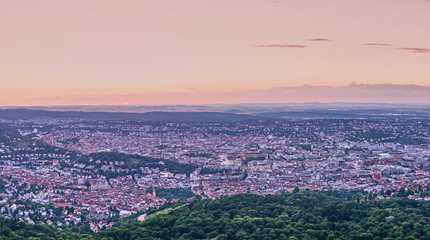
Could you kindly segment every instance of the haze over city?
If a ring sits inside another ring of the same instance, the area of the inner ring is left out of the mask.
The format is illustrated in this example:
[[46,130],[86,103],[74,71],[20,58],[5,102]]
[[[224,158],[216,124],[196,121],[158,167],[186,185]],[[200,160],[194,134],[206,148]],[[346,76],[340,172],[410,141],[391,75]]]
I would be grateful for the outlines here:
[[280,102],[364,102],[429,103],[430,99],[430,13],[430,2],[425,0],[368,0],[354,1],[332,0],[270,0],[204,1],[198,0],[176,1],[113,1],[109,0],[83,1],[22,1],[4,0],[0,2],[0,29],[2,33],[0,40],[0,106],[64,105],[185,104],[234,103],[255,102],[267,103]]

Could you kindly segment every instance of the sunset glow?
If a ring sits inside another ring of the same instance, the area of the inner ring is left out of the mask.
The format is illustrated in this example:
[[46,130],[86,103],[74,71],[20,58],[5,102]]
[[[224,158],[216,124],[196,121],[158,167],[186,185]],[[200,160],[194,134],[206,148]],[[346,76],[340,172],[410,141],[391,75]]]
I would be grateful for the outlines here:
[[358,1],[322,0],[219,0],[215,1],[197,0],[172,1],[156,0],[132,0],[120,1],[102,0],[86,1],[82,0],[64,1],[53,0],[31,1],[1,0],[0,5],[0,106],[36,105],[109,104],[206,104],[210,103],[342,101],[361,102],[430,102],[430,2],[425,0],[364,0]]

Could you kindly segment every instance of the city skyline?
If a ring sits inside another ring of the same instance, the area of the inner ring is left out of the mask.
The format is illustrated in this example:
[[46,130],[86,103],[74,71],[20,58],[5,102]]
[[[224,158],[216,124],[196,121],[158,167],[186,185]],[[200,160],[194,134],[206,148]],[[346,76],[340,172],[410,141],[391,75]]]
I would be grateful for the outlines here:
[[318,1],[314,0],[296,1],[200,1],[190,0],[178,2],[129,0],[125,2],[105,1],[50,1],[30,2],[2,1],[0,9],[0,29],[3,35],[0,41],[0,106],[73,105],[182,104],[240,103],[255,102],[267,103],[284,102],[359,102],[430,103],[430,33],[428,29],[430,21],[430,2],[425,0],[408,1],[394,0],[345,2],[340,0]]

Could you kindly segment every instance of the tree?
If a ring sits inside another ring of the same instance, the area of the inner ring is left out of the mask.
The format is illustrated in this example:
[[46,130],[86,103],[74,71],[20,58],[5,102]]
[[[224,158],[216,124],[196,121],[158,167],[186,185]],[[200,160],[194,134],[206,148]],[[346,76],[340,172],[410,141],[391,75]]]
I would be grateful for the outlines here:
[[401,197],[406,197],[406,193],[405,188],[401,188],[398,192],[398,196]]

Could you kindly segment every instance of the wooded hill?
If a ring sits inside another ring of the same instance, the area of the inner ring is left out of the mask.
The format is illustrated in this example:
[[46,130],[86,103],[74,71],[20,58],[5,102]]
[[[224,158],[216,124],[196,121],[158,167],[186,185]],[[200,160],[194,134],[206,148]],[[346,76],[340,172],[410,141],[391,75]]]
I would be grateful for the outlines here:
[[430,239],[430,203],[397,197],[381,200],[367,200],[367,195],[361,192],[341,191],[313,192],[311,190],[277,195],[261,196],[249,194],[243,194],[223,197],[215,200],[197,198],[185,204],[181,202],[167,205],[161,208],[162,212],[156,215],[151,209],[153,216],[142,222],[124,225],[92,235],[80,235],[76,233],[63,233],[56,231],[53,227],[28,225],[3,219],[1,223],[1,239],[131,239],[259,239],[263,240],[276,239],[321,239],[386,240],[391,239],[395,240]]

